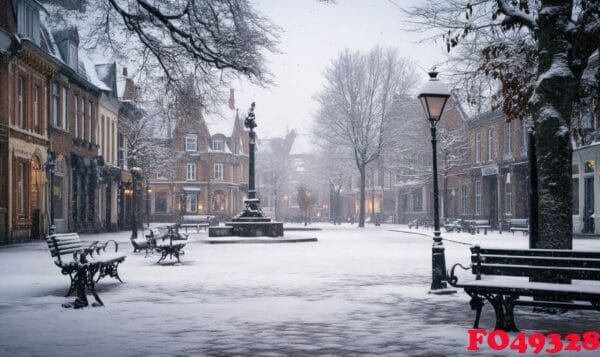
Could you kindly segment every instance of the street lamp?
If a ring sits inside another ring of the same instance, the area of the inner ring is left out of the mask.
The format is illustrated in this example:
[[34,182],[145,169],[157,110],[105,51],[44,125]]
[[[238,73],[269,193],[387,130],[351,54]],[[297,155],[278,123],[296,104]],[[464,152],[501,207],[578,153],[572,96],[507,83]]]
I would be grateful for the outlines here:
[[445,254],[440,230],[439,215],[439,195],[438,184],[436,136],[436,128],[450,94],[449,90],[446,85],[437,78],[438,73],[434,70],[429,72],[430,80],[426,82],[418,96],[430,124],[432,149],[433,183],[434,232],[432,251],[432,280],[430,293],[442,294],[453,293],[456,291],[447,289],[447,283],[445,258]]
[[46,164],[46,168],[48,172],[50,177],[50,181],[49,185],[50,187],[49,191],[50,201],[50,216],[49,235],[53,235],[56,229],[55,225],[54,202],[54,194],[53,196],[54,188],[54,180],[57,166],[57,162],[55,154],[53,152],[49,152],[49,156]]

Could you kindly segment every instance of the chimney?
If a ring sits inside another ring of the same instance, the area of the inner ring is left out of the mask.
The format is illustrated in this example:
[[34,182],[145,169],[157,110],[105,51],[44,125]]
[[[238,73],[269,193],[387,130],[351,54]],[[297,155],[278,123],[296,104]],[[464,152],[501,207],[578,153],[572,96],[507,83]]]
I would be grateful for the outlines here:
[[234,90],[232,87],[230,90],[229,104],[229,108],[232,110],[235,109],[235,103]]
[[129,76],[128,75],[127,67],[123,67],[122,75],[125,77]]

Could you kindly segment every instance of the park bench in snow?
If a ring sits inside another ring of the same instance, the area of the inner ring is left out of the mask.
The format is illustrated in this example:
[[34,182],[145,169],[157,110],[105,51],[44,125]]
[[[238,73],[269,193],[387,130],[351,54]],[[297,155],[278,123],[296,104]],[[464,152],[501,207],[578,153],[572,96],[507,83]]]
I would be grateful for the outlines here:
[[[88,288],[93,289],[95,284],[102,278],[106,276],[110,276],[122,282],[118,273],[118,266],[125,260],[126,256],[118,253],[118,244],[115,240],[110,240],[104,243],[96,241],[90,244],[82,242],[77,233],[67,233],[65,234],[54,234],[47,237],[47,242],[51,255],[54,259],[54,263],[61,269],[62,274],[69,275],[71,281],[69,290],[65,296],[68,296],[75,291],[78,275],[85,271]],[[114,252],[107,251],[107,247],[109,243],[113,243],[114,247]]]
[[[535,306],[544,308],[567,309],[600,310],[600,284],[589,284],[589,281],[600,282],[600,252],[545,249],[486,249],[474,245],[471,249],[471,264],[468,268],[456,263],[449,272],[449,284],[462,289],[471,297],[471,308],[476,311],[474,327],[478,328],[482,308],[485,300],[491,303],[496,315],[495,329],[517,332],[513,312],[515,306]],[[459,282],[455,272],[457,266],[466,270],[470,269],[477,278],[464,282]],[[551,281],[551,279],[567,282],[574,280],[588,281],[587,285],[538,282],[531,281],[530,277],[537,281]]]
[[154,247],[155,250],[161,253],[161,257],[159,259],[157,263],[160,263],[165,260],[168,255],[171,260],[174,256],[176,258],[178,263],[180,263],[180,256],[185,253],[181,250],[186,246],[187,235],[179,233],[174,226],[168,226],[166,235],[161,234],[155,238]]
[[508,219],[509,226],[509,230],[514,234],[515,231],[519,231],[523,233],[523,235],[528,234],[529,232],[529,226],[528,219],[510,219],[509,221]]
[[188,232],[188,228],[195,228],[197,233],[199,233],[201,228],[203,231],[207,231],[208,228],[210,224],[207,222],[205,223],[184,223],[179,225],[179,228],[184,229],[187,234]]
[[492,228],[489,222],[489,220],[466,220],[465,221],[469,228],[466,230],[472,234],[476,234],[475,233],[479,234],[480,230],[483,230],[485,235],[486,234],[488,233],[486,232]]

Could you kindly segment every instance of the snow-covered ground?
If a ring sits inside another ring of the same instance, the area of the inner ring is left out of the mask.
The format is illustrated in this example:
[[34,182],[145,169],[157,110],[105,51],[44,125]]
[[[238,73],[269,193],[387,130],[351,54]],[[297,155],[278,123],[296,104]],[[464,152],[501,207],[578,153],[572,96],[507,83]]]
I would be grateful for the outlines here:
[[[86,241],[116,239],[128,257],[120,269],[124,285],[108,277],[98,284],[97,289],[106,306],[79,310],[62,309],[61,304],[74,298],[63,298],[69,281],[52,262],[45,243],[37,242],[0,248],[0,356],[96,356],[253,355],[328,354],[332,355],[373,353],[397,355],[450,356],[466,355],[467,331],[472,325],[474,314],[463,291],[446,297],[427,294],[431,278],[431,237],[431,231],[419,230],[423,235],[391,230],[408,230],[406,226],[386,225],[361,229],[351,225],[334,226],[323,223],[324,230],[315,232],[290,232],[285,235],[318,236],[318,243],[280,244],[200,244],[206,233],[192,234],[182,259],[183,265],[156,265],[158,254],[145,258],[143,253],[132,253],[128,232],[82,236]],[[516,314],[517,325],[525,331],[569,333],[598,329],[598,312],[571,312],[556,316],[537,314],[521,307]],[[527,236],[495,233],[474,236],[462,233],[442,233],[445,238],[484,246],[527,247]],[[468,246],[446,242],[446,263],[469,262]],[[600,250],[600,240],[575,240],[575,249]],[[493,310],[486,304],[482,319],[482,328],[493,328]]]

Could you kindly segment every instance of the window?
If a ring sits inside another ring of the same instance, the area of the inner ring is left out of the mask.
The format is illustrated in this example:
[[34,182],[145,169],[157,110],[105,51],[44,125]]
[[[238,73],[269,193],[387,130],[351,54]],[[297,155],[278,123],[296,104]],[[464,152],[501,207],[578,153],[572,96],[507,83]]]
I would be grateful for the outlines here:
[[68,127],[67,122],[67,100],[68,92],[67,88],[63,87],[62,90],[62,103],[61,112],[62,112],[61,119],[61,123],[60,127],[63,129],[67,130]]
[[574,177],[573,179],[572,177],[572,214],[575,215],[579,215],[579,179],[578,177]]
[[480,163],[481,161],[481,133],[476,133],[475,142],[475,157],[476,163]]
[[186,176],[186,180],[189,181],[196,180],[196,164],[192,163],[188,163],[187,165]]
[[468,213],[468,188],[467,184],[462,184],[461,189],[461,201],[462,213],[463,215],[467,215]]
[[40,93],[39,86],[35,85],[33,89],[33,125],[34,131],[39,132],[40,130],[40,121],[39,123],[40,115],[40,104],[39,106]]
[[155,194],[155,205],[154,209],[155,213],[167,213],[167,192],[163,191],[157,191]]
[[506,122],[504,125],[504,152],[507,156],[508,155],[512,154],[512,131],[511,122]]
[[225,144],[224,140],[219,138],[220,139],[213,139],[212,142],[212,147],[213,151],[224,151],[225,149]]
[[127,141],[125,137],[124,137],[122,133],[118,133],[118,165],[123,169],[127,169],[128,162],[127,153]]
[[105,128],[105,118],[102,114],[100,117],[99,130],[100,139],[99,137],[99,143],[101,143],[101,154],[104,158],[107,162],[109,159],[107,155],[107,148]]
[[475,196],[476,200],[475,205],[475,214],[477,215],[481,215],[482,213],[482,199],[481,186],[481,182],[482,181],[478,180],[475,183]]
[[413,206],[414,212],[421,212],[423,209],[423,204],[422,206],[423,199],[422,192],[421,190],[417,190],[417,191],[413,193]]
[[595,164],[595,160],[589,160],[588,162],[587,160],[584,166],[584,173],[592,173],[594,172]]
[[89,101],[87,108],[87,112],[88,124],[87,126],[88,132],[87,136],[89,141],[93,143],[92,134],[93,136],[92,127],[92,123],[94,122],[93,117],[94,114],[93,109],[93,102]]
[[511,215],[512,213],[512,186],[510,182],[506,182],[508,183],[505,183],[505,214],[507,215]]
[[78,52],[77,45],[69,40],[69,51],[68,62],[69,66],[75,69],[79,68],[78,67]]
[[214,178],[217,180],[223,180],[223,164],[217,163],[214,167]]
[[22,36],[28,38],[38,45],[39,45],[40,41],[40,35],[39,37],[40,30],[39,9],[35,6],[28,2],[23,0],[24,1],[19,2],[18,9],[18,33]]
[[488,162],[492,162],[493,160],[493,139],[494,141],[493,134],[493,129],[489,128],[488,131]]
[[80,112],[81,122],[81,138],[85,140],[87,139],[86,136],[86,122],[87,118],[85,117],[86,113],[86,109],[85,107],[86,103],[84,98],[81,98],[81,104],[80,108],[81,114]]
[[17,124],[19,128],[25,128],[25,79],[19,75],[18,80],[18,96],[17,101],[18,99],[17,112]]
[[79,102],[78,97],[76,94],[74,97],[74,101],[75,121],[75,137],[79,137],[80,119]]
[[212,210],[216,212],[221,212],[225,210],[226,197],[224,193],[221,191],[217,191],[213,194],[212,205]]
[[196,152],[197,150],[197,136],[195,135],[186,135],[185,140],[185,151],[190,152]]
[[17,210],[20,215],[25,215],[25,184],[26,172],[26,168],[24,163],[18,163],[18,172],[17,193],[18,199],[17,206],[18,204]]
[[193,213],[197,212],[197,194],[192,194],[188,193],[187,195],[186,193],[186,212]]
[[59,127],[59,116],[60,96],[60,89],[58,84],[56,83],[52,83],[52,122],[55,127]]

